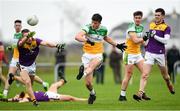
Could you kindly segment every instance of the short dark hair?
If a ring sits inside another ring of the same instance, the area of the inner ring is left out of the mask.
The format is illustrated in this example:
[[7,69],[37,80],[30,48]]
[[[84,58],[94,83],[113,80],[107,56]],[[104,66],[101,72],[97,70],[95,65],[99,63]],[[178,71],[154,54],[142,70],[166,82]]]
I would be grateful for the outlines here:
[[13,22],[15,23],[22,23],[22,21],[18,19]]
[[28,29],[24,29],[20,32],[22,33],[26,33],[31,31]]
[[102,19],[102,16],[99,14],[97,13],[93,15],[92,18],[93,21],[97,21],[101,23]]
[[154,11],[157,12],[161,12],[162,15],[165,15],[165,10],[162,8],[158,8]]
[[141,11],[135,11],[133,14],[134,18],[136,16],[141,16],[142,17],[143,16],[143,12]]

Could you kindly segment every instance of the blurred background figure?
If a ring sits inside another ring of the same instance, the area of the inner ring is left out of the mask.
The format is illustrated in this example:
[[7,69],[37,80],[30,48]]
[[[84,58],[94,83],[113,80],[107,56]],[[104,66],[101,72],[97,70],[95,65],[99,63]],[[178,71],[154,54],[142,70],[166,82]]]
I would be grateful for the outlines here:
[[104,84],[104,79],[105,67],[105,63],[107,56],[107,55],[104,51],[103,56],[103,61],[101,66],[96,70],[95,69],[94,76],[96,76],[96,83],[99,84]]
[[4,84],[6,79],[3,75],[2,72],[2,68],[3,60],[7,65],[8,63],[8,61],[5,55],[4,51],[4,47],[2,42],[0,40],[0,80],[4,81],[3,82]]
[[175,77],[175,73],[174,66],[176,62],[180,60],[180,53],[178,49],[174,44],[172,47],[173,48],[170,48],[167,52],[167,60],[168,72],[170,76],[173,83],[175,82],[175,78],[173,77]]
[[55,56],[56,61],[55,65],[60,64],[61,64],[58,68],[58,77],[60,78],[61,77],[65,77],[65,68],[66,58],[67,52],[65,48],[64,50],[63,50],[60,52],[57,51],[59,50],[56,51]]
[[[2,42],[0,40],[0,83],[2,81],[4,85],[6,80],[6,79],[2,72],[2,68],[3,60],[7,65],[8,63],[8,61],[5,55],[4,46]],[[0,98],[2,98],[3,94],[0,93]]]
[[109,59],[109,64],[112,69],[114,76],[114,80],[116,84],[120,84],[119,83],[121,84],[122,80],[121,75],[121,68],[122,54],[117,52],[116,48],[114,47],[112,47],[112,50],[109,57],[110,61]]

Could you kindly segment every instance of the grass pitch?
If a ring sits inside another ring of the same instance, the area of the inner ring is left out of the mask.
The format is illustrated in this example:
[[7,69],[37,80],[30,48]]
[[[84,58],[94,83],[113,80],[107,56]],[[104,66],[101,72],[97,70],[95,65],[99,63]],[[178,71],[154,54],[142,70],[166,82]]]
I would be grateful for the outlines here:
[[[97,95],[97,99],[93,105],[88,105],[87,102],[40,102],[40,103],[39,107],[36,107],[32,106],[32,103],[12,103],[0,102],[0,110],[74,110],[128,110],[180,110],[180,75],[177,75],[177,80],[175,85],[176,93],[175,95],[171,95],[168,90],[164,81],[162,78],[158,69],[155,65],[149,78],[148,84],[146,88],[146,92],[148,96],[150,96],[152,100],[148,101],[144,101],[138,102],[134,100],[133,101],[132,95],[136,93],[138,91],[140,74],[137,70],[135,70],[133,75],[132,84],[129,84],[127,91],[127,102],[119,102],[118,99],[120,93],[120,89],[121,85],[118,85],[114,83],[113,79],[113,75],[111,69],[108,67],[106,67],[105,76],[105,81],[104,85],[100,85],[95,83],[95,79],[94,82],[94,87]],[[68,81],[68,83],[63,86],[63,87],[59,89],[59,92],[63,94],[67,94],[78,97],[88,98],[89,94],[84,84],[84,80],[83,79],[79,81],[75,79],[78,69],[78,67],[67,67],[66,70],[66,77]],[[53,70],[48,70],[44,71],[37,68],[37,75],[38,75],[43,79],[51,83],[53,82],[54,76]],[[14,82],[10,90],[9,97],[13,97],[16,94],[25,89],[23,86],[18,87],[16,86],[16,82]],[[34,91],[37,90],[43,90],[42,86],[36,83],[33,85]],[[2,89],[2,84],[1,86],[1,91]]]

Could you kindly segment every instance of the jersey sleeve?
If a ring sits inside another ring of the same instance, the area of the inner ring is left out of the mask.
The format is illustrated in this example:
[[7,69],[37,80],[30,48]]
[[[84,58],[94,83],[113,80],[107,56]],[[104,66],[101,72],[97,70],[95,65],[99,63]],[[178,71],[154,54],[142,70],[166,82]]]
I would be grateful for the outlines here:
[[164,32],[164,34],[169,34],[169,36],[171,32],[171,28],[168,26]]
[[133,23],[130,23],[127,30],[127,33],[132,32],[136,32],[135,27]]
[[41,39],[37,38],[36,39],[37,45],[39,46],[42,41]]
[[82,27],[82,30],[86,32],[87,34],[89,31],[89,27],[90,26],[86,25]]
[[108,33],[108,31],[106,27],[104,27],[104,36],[106,37]]

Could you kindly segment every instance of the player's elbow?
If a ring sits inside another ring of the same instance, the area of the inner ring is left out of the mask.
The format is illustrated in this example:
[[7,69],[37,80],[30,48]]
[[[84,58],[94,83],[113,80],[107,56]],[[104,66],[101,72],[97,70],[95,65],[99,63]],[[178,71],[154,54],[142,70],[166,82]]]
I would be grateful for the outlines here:
[[75,37],[76,42],[77,41],[81,41],[81,35],[77,34]]
[[78,41],[78,36],[76,34],[75,39],[76,40]]

